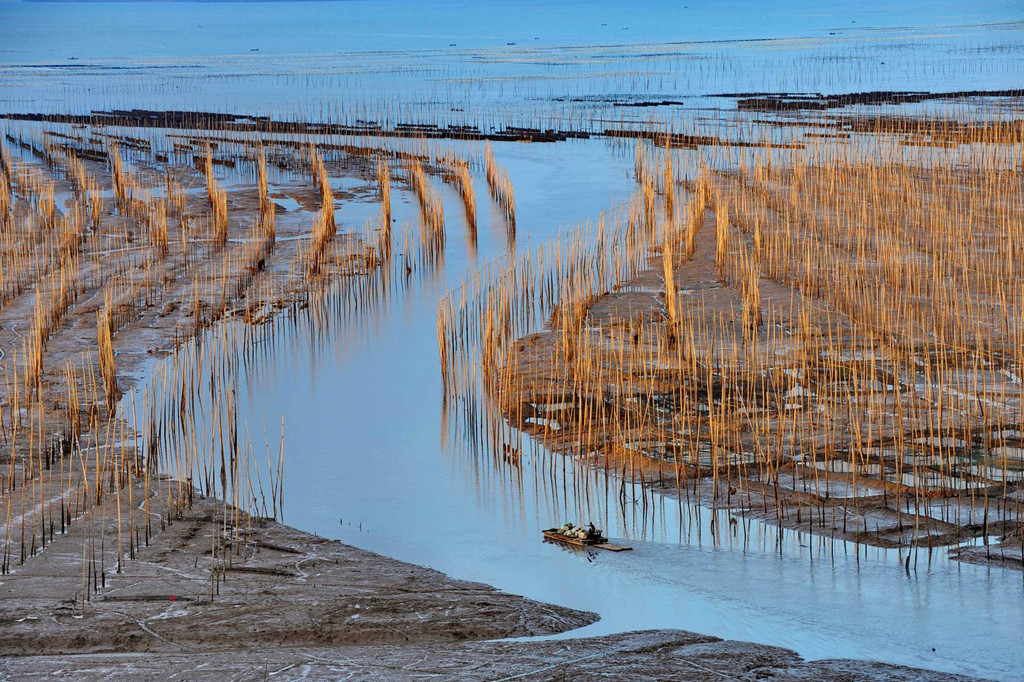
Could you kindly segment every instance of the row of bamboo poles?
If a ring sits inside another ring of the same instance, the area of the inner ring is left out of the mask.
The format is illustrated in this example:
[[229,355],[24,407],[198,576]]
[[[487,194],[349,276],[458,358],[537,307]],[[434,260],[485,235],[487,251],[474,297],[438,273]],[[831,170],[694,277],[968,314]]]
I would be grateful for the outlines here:
[[[6,452],[0,475],[0,504],[6,507],[1,572],[12,572],[80,520],[117,513],[115,541],[101,530],[89,532],[83,547],[83,601],[104,584],[107,570],[118,570],[150,541],[156,523],[163,527],[180,519],[197,494],[220,498],[223,541],[216,541],[211,554],[211,596],[240,547],[257,516],[280,518],[283,506],[283,449],[259,458],[239,417],[235,388],[254,347],[262,347],[301,313],[321,327],[333,319],[325,301],[341,301],[352,316],[390,291],[390,279],[435,267],[445,233],[439,192],[432,188],[423,167],[459,188],[468,216],[476,213],[469,161],[450,152],[420,153],[382,148],[356,150],[318,141],[300,145],[252,136],[229,141],[210,136],[175,145],[174,151],[163,155],[144,140],[123,136],[79,138],[45,136],[16,138],[21,153],[17,157],[2,147],[0,256],[13,265],[5,271],[0,316],[36,286],[33,326],[20,353],[9,357],[0,412],[0,444]],[[380,205],[379,219],[339,240],[329,163],[351,156],[362,158],[376,176]],[[157,320],[169,310],[178,310],[169,356],[138,391],[119,374],[119,336],[144,320]],[[283,251],[278,238],[273,185],[308,177],[319,203],[308,235]],[[75,303],[86,300],[95,312],[96,344],[85,354],[59,351],[59,379],[47,347],[74,326]],[[393,234],[391,214],[392,167],[407,170],[410,189],[422,204],[421,225]],[[174,153],[191,160],[198,173],[166,161]],[[255,213],[240,209],[246,190],[256,192]],[[467,234],[475,244],[475,220],[467,222]],[[404,258],[393,263],[391,253],[400,247]],[[62,197],[67,208],[61,212],[54,197]]]
[[[636,150],[637,197],[595,229],[586,226],[506,266],[494,266],[451,293],[439,310],[438,339],[446,394],[464,410],[463,420],[492,439],[495,453],[517,452],[524,432],[633,480],[648,481],[703,504],[736,506],[781,523],[875,544],[953,544],[974,536],[1020,538],[1022,518],[1017,487],[1024,471],[1020,379],[1024,364],[1024,290],[1018,256],[1024,225],[1024,194],[1020,180],[1021,128],[963,121],[960,131],[986,140],[980,144],[924,144],[919,135],[930,123],[890,124],[841,140],[808,137],[802,144],[741,156],[642,144]],[[660,290],[657,300],[611,316],[600,306],[643,293],[654,276]],[[931,130],[949,132],[948,120],[930,121]]]

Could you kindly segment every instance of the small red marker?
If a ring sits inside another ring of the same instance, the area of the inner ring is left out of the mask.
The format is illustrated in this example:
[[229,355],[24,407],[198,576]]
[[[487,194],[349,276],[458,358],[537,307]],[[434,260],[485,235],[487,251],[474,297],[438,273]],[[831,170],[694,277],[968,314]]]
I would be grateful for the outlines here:
[[171,601],[176,601],[176,596],[171,595],[173,596],[170,597]]

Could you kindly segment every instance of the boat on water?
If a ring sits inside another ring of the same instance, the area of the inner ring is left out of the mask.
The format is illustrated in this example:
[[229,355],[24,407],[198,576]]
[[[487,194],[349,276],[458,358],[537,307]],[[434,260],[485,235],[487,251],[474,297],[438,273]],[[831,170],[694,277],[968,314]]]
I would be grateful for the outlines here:
[[608,543],[608,538],[604,536],[601,530],[592,526],[588,529],[574,526],[570,522],[558,528],[543,529],[545,539],[566,544],[584,547]]

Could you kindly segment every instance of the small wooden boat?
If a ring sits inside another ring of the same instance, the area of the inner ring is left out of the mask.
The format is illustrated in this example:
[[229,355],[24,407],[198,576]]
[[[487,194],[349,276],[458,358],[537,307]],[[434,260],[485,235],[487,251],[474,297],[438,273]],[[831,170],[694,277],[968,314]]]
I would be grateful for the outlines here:
[[608,542],[608,538],[603,536],[599,530],[595,533],[588,534],[587,538],[582,538],[566,536],[560,533],[558,528],[550,528],[542,531],[546,539],[557,542],[582,547],[600,545]]
[[574,536],[566,536],[561,533],[559,528],[550,528],[542,531],[546,541],[556,542],[561,544],[584,548],[589,547],[615,552],[628,551],[633,549],[633,547],[613,544],[603,534],[601,530],[596,529],[592,532],[588,532],[586,538],[581,538]]

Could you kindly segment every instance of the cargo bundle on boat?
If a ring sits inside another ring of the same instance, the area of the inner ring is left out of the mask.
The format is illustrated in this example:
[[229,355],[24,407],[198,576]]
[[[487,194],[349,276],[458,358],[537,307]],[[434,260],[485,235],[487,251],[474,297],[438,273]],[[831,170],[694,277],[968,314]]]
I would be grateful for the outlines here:
[[557,528],[547,529],[543,531],[545,538],[553,541],[580,546],[589,546],[607,543],[608,539],[603,534],[601,530],[596,528],[591,524],[589,528],[584,528],[575,526],[571,523],[567,523]]

